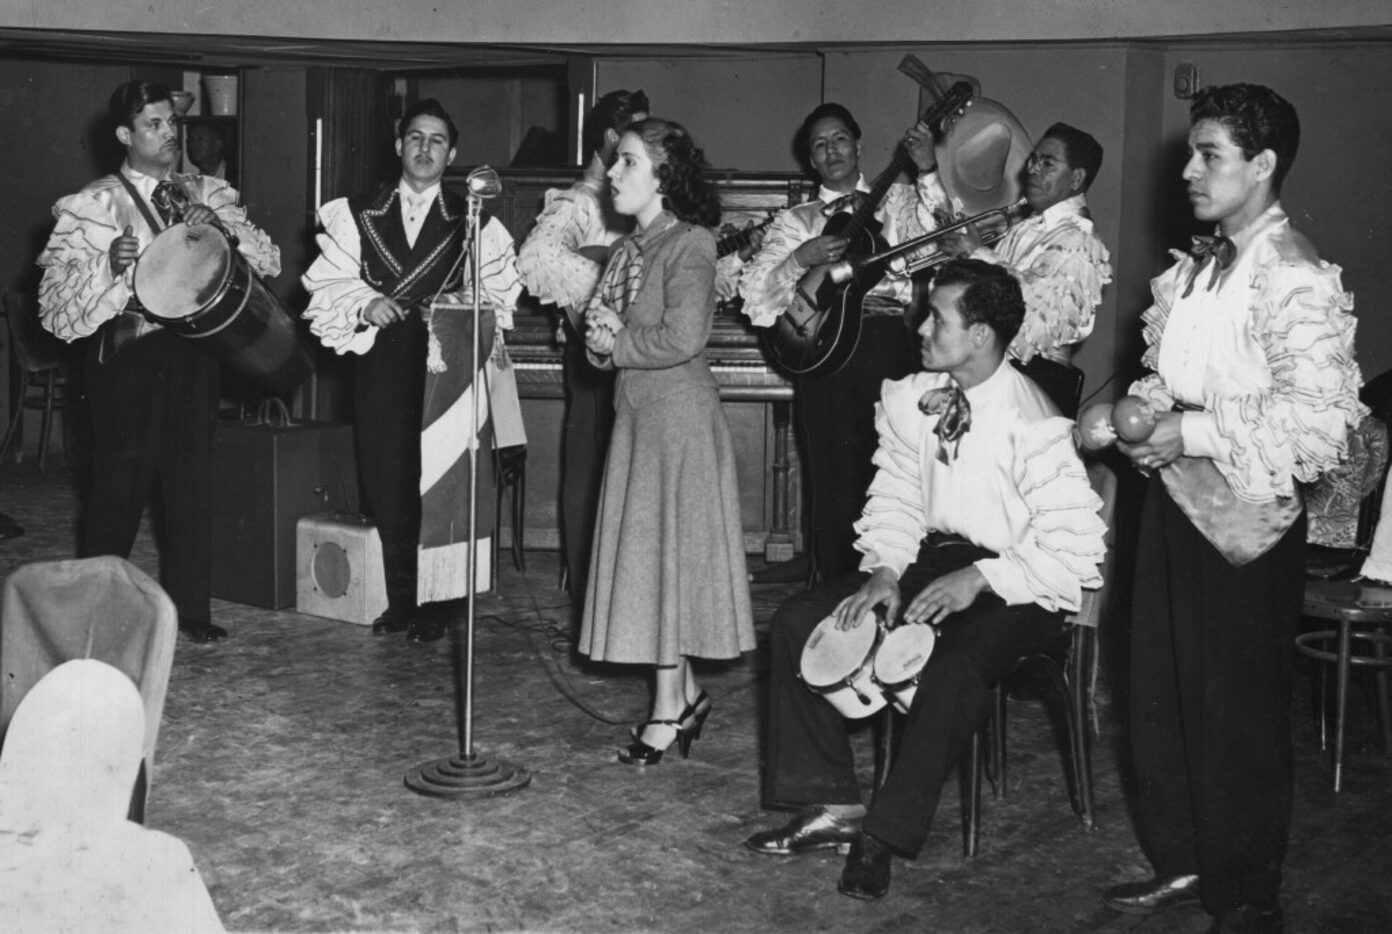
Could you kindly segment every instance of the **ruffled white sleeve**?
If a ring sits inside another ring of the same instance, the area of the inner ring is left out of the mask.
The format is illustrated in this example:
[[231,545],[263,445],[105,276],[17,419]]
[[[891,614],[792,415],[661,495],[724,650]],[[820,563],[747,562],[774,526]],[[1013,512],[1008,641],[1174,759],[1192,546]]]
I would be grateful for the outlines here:
[[52,209],[56,219],[55,228],[37,262],[44,270],[39,290],[40,317],[44,327],[61,339],[71,341],[92,334],[104,323],[123,311],[133,294],[133,265],[118,277],[112,273],[108,253],[112,241],[122,234],[121,220],[113,211],[110,193],[88,189],[59,200]]
[[1185,253],[1171,249],[1171,255],[1177,262],[1151,282],[1152,304],[1141,316],[1143,337],[1146,346],[1142,358],[1142,365],[1151,372],[1131,384],[1128,391],[1147,400],[1159,411],[1169,411],[1175,403],[1175,396],[1157,373],[1159,348],[1178,287],[1193,260]]
[[517,268],[521,281],[530,293],[541,301],[572,309],[583,309],[594,289],[602,270],[601,266],[578,252],[580,246],[606,246],[608,241],[602,210],[592,190],[582,182],[565,191],[553,189],[546,191],[544,208],[521,247],[517,257]]
[[921,541],[929,531],[919,468],[924,433],[931,422],[918,411],[917,402],[923,387],[912,377],[901,380],[884,382],[881,401],[876,406],[875,422],[880,441],[873,458],[877,471],[871,483],[862,516],[854,525],[858,536],[855,547],[864,554],[858,569],[867,572],[881,567],[889,568],[897,579],[917,557]]
[[522,287],[517,268],[517,260],[513,239],[504,224],[497,217],[491,217],[480,233],[480,286],[485,302],[494,308],[497,327],[505,331],[513,329],[513,316]]
[[816,236],[817,232],[803,218],[797,209],[787,209],[776,216],[768,228],[759,250],[742,272],[740,279],[740,293],[744,298],[743,310],[754,326],[768,327],[793,304],[795,287],[805,271],[794,256],[794,251],[804,242]]
[[223,180],[208,176],[196,176],[196,182],[200,187],[200,202],[213,210],[230,233],[239,239],[238,252],[245,257],[253,270],[261,277],[274,277],[281,272],[280,252],[266,233],[251,223],[237,191]]
[[999,256],[989,249],[976,250],[975,257],[1007,266],[1019,280],[1027,309],[1024,321],[1010,348],[1011,356],[1028,363],[1037,353],[1056,360],[1067,354],[1065,349],[1084,340],[1093,330],[1096,310],[1102,299],[1102,287],[1113,280],[1107,249],[1092,232],[1091,224],[1083,218],[1061,223],[1023,257]]
[[1055,416],[1023,427],[1015,445],[1014,473],[1017,486],[1031,516],[1026,532],[1016,543],[1000,552],[999,557],[975,562],[994,591],[1009,605],[1036,603],[1050,611],[1078,611],[1083,588],[1098,588],[1102,582],[1099,566],[1105,554],[1106,526],[1099,514],[1102,503],[1089,482],[1072,440],[1072,421]]
[[310,330],[326,346],[341,354],[349,352],[364,353],[374,344],[377,328],[367,324],[358,332],[362,312],[372,300],[382,296],[362,279],[360,270],[361,250],[360,238],[347,199],[337,199],[322,206],[318,214],[322,231],[316,237],[320,253],[301,280],[311,297],[303,316],[310,322]]
[[[1233,398],[1205,397],[1205,413],[1186,413],[1182,424],[1186,453],[1215,457],[1215,463],[1237,497],[1256,502],[1294,495],[1296,482],[1310,482],[1345,459],[1348,430],[1367,413],[1357,397],[1363,379],[1354,355],[1353,296],[1342,289],[1339,268],[1326,262],[1293,262],[1274,257],[1256,267],[1251,327],[1262,344],[1273,384],[1266,392]],[[1226,448],[1228,456],[1220,460],[1214,448]]]

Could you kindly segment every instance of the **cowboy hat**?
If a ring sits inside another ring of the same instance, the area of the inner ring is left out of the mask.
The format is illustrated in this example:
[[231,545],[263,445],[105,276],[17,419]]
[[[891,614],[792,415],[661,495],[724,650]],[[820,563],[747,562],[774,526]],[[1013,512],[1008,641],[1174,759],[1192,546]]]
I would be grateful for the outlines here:
[[969,216],[1010,205],[1021,198],[1021,176],[1034,145],[1018,119],[1004,106],[990,99],[977,98],[955,122],[944,137],[935,144],[935,155],[942,184],[949,195],[965,214]]

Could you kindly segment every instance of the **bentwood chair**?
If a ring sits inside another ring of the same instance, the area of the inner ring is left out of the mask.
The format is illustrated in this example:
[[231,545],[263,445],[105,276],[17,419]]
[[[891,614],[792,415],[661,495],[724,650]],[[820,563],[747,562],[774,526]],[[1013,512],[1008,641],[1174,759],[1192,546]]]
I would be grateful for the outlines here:
[[158,584],[129,562],[113,555],[85,559],[36,563],[20,566],[5,582],[0,613],[0,741],[25,694],[49,671],[68,660],[90,658],[108,663],[129,677],[138,689],[146,711],[142,764],[131,796],[130,819],[143,823],[156,743],[173,657],[178,620],[175,606]]
[[39,450],[39,466],[41,471],[45,469],[54,413],[68,408],[73,395],[71,382],[68,375],[70,356],[62,343],[40,329],[36,308],[15,292],[6,292],[3,301],[12,354],[11,360],[19,378],[18,397],[11,400],[12,416],[0,445],[0,461],[19,438],[22,418],[26,410],[41,410]]
[[1323,663],[1317,700],[1321,749],[1328,749],[1327,691],[1324,684],[1327,665],[1333,664],[1336,675],[1336,706],[1333,751],[1333,785],[1335,793],[1342,791],[1348,697],[1352,671],[1358,668],[1370,669],[1375,675],[1377,705],[1384,754],[1392,754],[1392,702],[1389,698],[1389,669],[1392,665],[1392,587],[1366,580],[1356,581],[1311,581],[1307,583],[1303,611],[1306,617],[1320,620],[1334,627],[1300,633],[1296,638],[1296,648],[1300,653]]
[[966,856],[975,856],[978,849],[981,807],[981,785],[986,755],[984,734],[990,733],[993,788],[997,797],[1006,797],[1008,786],[1008,759],[1005,751],[1010,690],[1034,676],[1043,689],[1043,699],[1062,709],[1068,745],[1066,767],[1074,809],[1086,831],[1096,827],[1090,744],[1097,725],[1092,699],[1097,675],[1097,632],[1106,612],[1115,563],[1115,509],[1118,479],[1111,469],[1098,461],[1087,465],[1089,480],[1102,501],[1099,513],[1107,525],[1106,552],[1101,569],[1102,583],[1098,589],[1084,592],[1079,611],[1066,617],[1071,625],[1057,644],[1021,658],[1014,671],[995,687],[995,709],[988,727],[975,734],[964,770],[963,844]]

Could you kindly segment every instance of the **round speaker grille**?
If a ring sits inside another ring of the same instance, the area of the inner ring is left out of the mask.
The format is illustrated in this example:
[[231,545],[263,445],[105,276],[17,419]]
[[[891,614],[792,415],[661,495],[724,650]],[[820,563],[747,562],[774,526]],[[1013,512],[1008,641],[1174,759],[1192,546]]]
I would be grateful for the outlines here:
[[351,580],[352,572],[347,553],[343,548],[332,542],[323,542],[317,546],[312,564],[312,572],[315,585],[322,593],[331,598],[342,597],[347,591]]

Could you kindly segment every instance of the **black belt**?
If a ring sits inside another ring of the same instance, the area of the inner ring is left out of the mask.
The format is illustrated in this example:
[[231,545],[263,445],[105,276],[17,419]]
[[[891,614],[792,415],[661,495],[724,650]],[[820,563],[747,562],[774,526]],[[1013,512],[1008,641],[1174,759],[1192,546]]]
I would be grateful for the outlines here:
[[923,545],[930,547],[941,547],[959,545],[975,546],[972,542],[959,534],[936,531],[931,531],[923,538]]
[[1172,411],[1177,412],[1201,412],[1205,411],[1204,406],[1180,401],[1176,401],[1172,407]]

